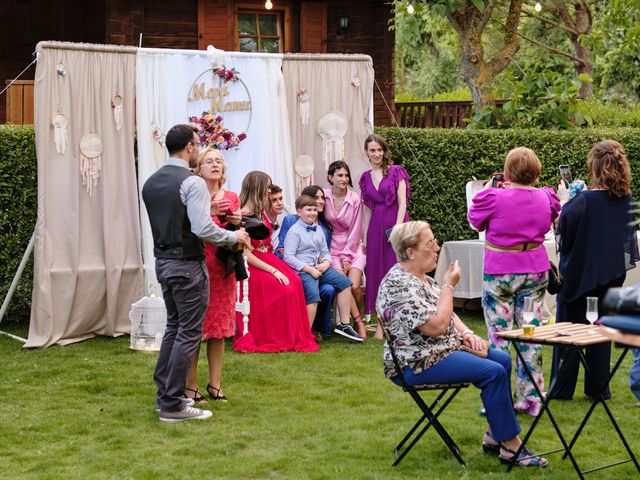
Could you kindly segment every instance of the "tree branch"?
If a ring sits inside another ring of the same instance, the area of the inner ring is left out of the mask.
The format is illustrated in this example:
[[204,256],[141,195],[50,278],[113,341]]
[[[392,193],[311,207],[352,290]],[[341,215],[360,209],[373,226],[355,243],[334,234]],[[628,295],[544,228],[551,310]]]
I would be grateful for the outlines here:
[[495,0],[485,0],[485,7],[480,17],[480,24],[479,26],[483,27],[487,24],[491,17],[495,6]]
[[574,30],[577,28],[575,23],[568,11],[564,6],[560,7],[561,6],[555,6],[554,10],[567,27]]
[[519,49],[520,46],[518,28],[520,16],[522,8],[522,0],[511,0],[504,28],[505,36],[505,44],[499,53],[486,64],[494,75],[499,73],[507,67]]
[[527,41],[533,44],[543,48],[552,52],[570,59],[576,62],[580,63],[584,65],[585,61],[575,56],[560,50],[554,48],[537,41],[526,36],[518,32],[517,35]]
[[522,13],[528,17],[533,18],[541,22],[546,23],[556,28],[560,29],[577,36],[579,35],[579,32],[564,25],[556,22],[545,17],[539,14],[533,13],[527,9],[523,8]]

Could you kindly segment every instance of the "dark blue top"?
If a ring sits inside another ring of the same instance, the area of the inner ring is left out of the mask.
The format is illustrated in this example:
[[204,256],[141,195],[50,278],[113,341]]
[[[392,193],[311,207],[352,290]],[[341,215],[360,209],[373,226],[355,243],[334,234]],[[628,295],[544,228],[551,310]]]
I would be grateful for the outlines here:
[[[291,226],[297,222],[299,218],[296,214],[292,214],[285,217],[282,222],[278,236],[279,241],[277,247],[275,251],[275,255],[282,259],[283,258],[284,242],[286,236]],[[321,222],[319,222],[320,227],[321,227],[326,239],[328,249],[330,246],[330,232],[328,228]]]
[[624,275],[640,258],[635,234],[636,228],[628,225],[633,219],[631,194],[621,198],[611,197],[607,190],[583,191],[563,207],[557,230],[560,256],[559,268],[562,280],[562,287],[557,299],[559,303],[574,301],[595,288],[606,284]]

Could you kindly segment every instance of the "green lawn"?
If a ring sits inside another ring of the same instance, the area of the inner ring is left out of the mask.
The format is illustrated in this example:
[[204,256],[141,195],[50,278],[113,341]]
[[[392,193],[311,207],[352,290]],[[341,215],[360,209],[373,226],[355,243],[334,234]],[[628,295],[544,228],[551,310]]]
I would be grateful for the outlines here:
[[[562,461],[558,454],[550,456],[551,467],[545,470],[520,469],[508,474],[498,460],[483,453],[480,444],[485,422],[477,414],[480,404],[477,388],[463,391],[445,413],[442,421],[461,447],[468,468],[461,467],[433,431],[428,433],[398,467],[392,467],[393,449],[420,413],[409,397],[382,376],[381,343],[371,339],[360,346],[336,338],[323,342],[318,354],[238,354],[228,351],[223,386],[230,399],[228,404],[207,404],[214,413],[213,419],[175,424],[160,423],[154,409],[154,388],[152,376],[156,355],[130,352],[128,338],[110,339],[102,338],[45,350],[24,350],[17,341],[0,335],[1,380],[0,385],[0,479],[56,479],[95,478],[134,479],[187,478],[191,480],[210,478],[372,479],[403,478],[504,478],[523,479],[532,475],[550,478],[576,478],[569,461]],[[600,406],[575,449],[578,460],[586,468],[622,458],[625,453]],[[632,356],[628,357],[617,375],[610,404],[634,450],[640,454],[640,411],[626,384]],[[588,404],[580,393],[574,402],[554,402],[554,410],[568,432],[573,432]],[[536,450],[550,450],[559,445],[548,418],[544,417],[530,444]],[[630,463],[607,471],[593,473],[588,478],[632,478],[636,473]],[[468,324],[477,331],[485,330],[478,314],[464,316]],[[27,335],[24,328],[1,327],[21,336]],[[524,429],[530,424],[530,417],[518,416]],[[200,384],[206,385],[205,368],[201,370]],[[545,350],[545,359],[548,366],[551,351]]]

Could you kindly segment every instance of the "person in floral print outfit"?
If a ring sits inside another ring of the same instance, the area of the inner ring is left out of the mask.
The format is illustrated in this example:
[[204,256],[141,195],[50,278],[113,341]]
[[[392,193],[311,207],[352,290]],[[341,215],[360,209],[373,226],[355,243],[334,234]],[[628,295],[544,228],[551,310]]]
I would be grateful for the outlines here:
[[[486,347],[486,342],[467,327],[453,311],[453,290],[461,275],[458,263],[451,264],[444,277],[444,284],[440,288],[427,273],[436,269],[439,247],[428,223],[419,220],[397,225],[392,230],[390,241],[398,260],[381,282],[376,303],[377,314],[403,367],[402,372],[405,381],[411,385],[471,382],[481,390],[481,396],[487,415],[488,424],[482,444],[484,452],[499,455],[502,462],[514,462],[518,466],[546,466],[548,462],[525,447],[516,458],[516,452],[521,445],[519,434],[521,430],[512,407],[510,383],[511,359],[508,353],[492,348],[486,358],[460,349],[463,345],[474,350],[481,350]],[[384,342],[384,374],[400,387],[401,383],[390,353],[389,342]]]
[[[545,236],[560,211],[560,203],[554,191],[549,187],[534,188],[541,171],[541,162],[531,149],[519,147],[508,152],[504,166],[504,176],[508,183],[507,188],[486,188],[475,196],[468,214],[469,221],[478,231],[486,231],[484,258],[483,298],[482,302],[489,340],[493,347],[508,352],[509,343],[495,335],[499,332],[522,327],[527,323],[523,317],[523,304],[526,297],[532,297],[534,308],[534,318],[530,324],[540,325],[541,310],[548,281],[549,261],[543,244]],[[514,393],[514,409],[536,416],[541,408],[541,401],[521,362],[516,358],[516,383]],[[522,343],[518,347],[540,390],[544,390],[542,363],[542,346]]]

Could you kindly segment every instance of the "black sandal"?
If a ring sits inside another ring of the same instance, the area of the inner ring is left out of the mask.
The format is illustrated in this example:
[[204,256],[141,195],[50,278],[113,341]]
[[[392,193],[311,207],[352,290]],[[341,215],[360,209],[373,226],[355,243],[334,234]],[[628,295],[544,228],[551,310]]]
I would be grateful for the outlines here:
[[[484,441],[484,439],[483,438],[482,447],[483,451],[488,454],[497,455],[501,454],[500,453],[501,443],[499,442],[494,443],[496,444],[491,444]],[[495,440],[491,433],[487,431],[485,435],[492,440],[495,441]]]
[[194,389],[188,388],[190,387],[185,387],[185,391],[193,392],[195,396],[191,397],[190,397],[185,393],[184,397],[192,399],[194,403],[194,405],[203,404],[207,403],[207,400],[200,394],[198,386]]
[[548,461],[544,457],[536,456],[531,450],[526,447],[523,448],[516,459],[516,452],[501,444],[502,449],[513,455],[507,457],[500,454],[499,457],[501,462],[507,464],[512,463],[520,467],[540,467],[544,468],[548,466]]
[[[208,384],[206,388],[210,396],[213,400],[223,402],[227,402],[228,399],[224,394],[220,395],[221,386],[220,388],[216,388]],[[215,396],[211,391],[216,391]]]

